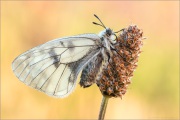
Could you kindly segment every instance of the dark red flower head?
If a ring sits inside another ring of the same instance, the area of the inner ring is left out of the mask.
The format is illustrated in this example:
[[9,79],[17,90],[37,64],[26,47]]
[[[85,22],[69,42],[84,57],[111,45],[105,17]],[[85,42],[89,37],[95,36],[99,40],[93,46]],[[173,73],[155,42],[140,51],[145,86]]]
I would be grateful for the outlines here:
[[128,85],[131,83],[131,77],[133,76],[133,72],[134,72],[137,66],[138,59],[139,55],[141,52],[141,47],[143,44],[142,38],[143,32],[135,25],[131,25],[127,28],[123,29],[123,30],[119,36],[118,35],[117,43],[115,46],[115,51],[112,52],[112,55],[107,66],[107,68],[104,68],[102,71],[102,76],[96,83],[98,86],[102,94],[111,97],[121,97],[126,93]]

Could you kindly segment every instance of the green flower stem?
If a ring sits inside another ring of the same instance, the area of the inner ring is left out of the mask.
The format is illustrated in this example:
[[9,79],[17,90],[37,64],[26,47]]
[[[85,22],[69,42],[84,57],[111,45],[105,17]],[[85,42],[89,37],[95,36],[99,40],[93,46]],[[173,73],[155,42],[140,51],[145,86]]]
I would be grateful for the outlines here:
[[105,115],[108,102],[109,98],[109,97],[103,95],[103,96],[100,109],[99,116],[98,120],[104,120]]

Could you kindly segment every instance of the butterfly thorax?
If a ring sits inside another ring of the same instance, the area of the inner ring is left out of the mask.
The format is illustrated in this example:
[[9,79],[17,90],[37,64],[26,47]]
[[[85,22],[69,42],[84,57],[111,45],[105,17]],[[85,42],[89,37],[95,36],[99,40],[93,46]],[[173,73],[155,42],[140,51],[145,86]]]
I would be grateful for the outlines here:
[[114,35],[113,31],[109,28],[107,28],[99,33],[99,37],[101,38],[101,43],[103,47],[101,49],[101,53],[96,57],[89,62],[84,68],[82,72],[80,83],[81,86],[85,88],[90,86],[97,81],[101,79],[102,75],[101,74],[102,70],[107,67],[108,63],[108,61],[112,55],[111,47],[112,48],[114,48],[113,45],[116,41],[111,37]]

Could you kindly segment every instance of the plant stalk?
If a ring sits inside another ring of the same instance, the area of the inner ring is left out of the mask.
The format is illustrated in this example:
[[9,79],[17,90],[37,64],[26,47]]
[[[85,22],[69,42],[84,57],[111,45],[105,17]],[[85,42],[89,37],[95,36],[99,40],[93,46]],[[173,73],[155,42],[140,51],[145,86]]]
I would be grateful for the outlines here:
[[104,120],[105,115],[108,102],[109,98],[109,97],[103,95],[103,96],[100,109],[99,113],[99,117],[98,120]]

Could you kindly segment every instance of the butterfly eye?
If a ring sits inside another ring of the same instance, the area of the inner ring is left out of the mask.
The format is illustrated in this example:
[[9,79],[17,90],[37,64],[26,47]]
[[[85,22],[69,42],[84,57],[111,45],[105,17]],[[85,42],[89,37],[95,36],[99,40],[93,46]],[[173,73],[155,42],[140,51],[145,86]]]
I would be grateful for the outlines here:
[[106,30],[106,34],[108,37],[112,35],[112,30],[108,28]]

